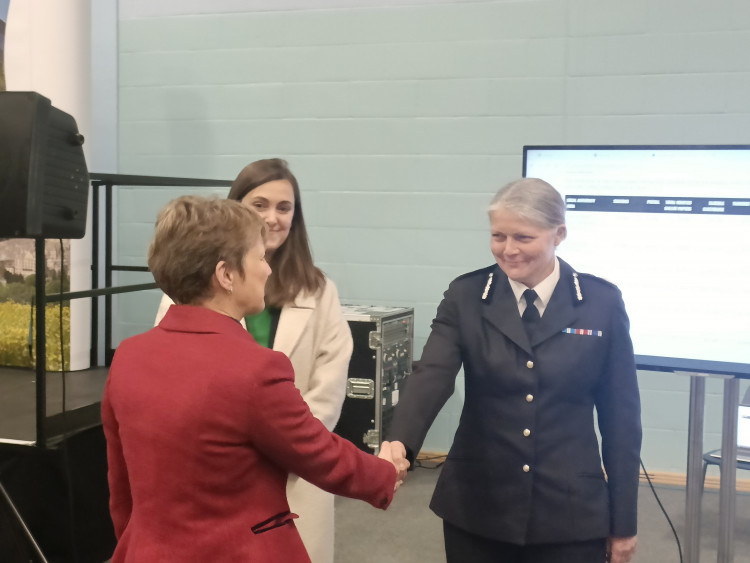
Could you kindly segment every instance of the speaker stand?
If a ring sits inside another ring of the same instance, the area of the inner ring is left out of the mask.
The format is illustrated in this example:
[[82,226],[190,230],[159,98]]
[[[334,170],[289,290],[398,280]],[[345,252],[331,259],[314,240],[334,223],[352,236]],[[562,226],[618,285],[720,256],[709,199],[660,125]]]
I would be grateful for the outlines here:
[[34,538],[24,521],[1,482],[0,483],[0,494],[9,508],[11,513],[15,518],[20,527],[23,531],[30,545],[38,558],[39,563],[48,563],[47,559],[46,559]]

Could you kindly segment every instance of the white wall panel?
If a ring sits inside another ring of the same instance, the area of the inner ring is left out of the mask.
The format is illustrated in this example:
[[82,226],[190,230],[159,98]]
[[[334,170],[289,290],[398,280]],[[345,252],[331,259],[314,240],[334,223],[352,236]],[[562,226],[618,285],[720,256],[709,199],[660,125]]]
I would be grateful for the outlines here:
[[[262,156],[286,157],[299,178],[316,261],[338,284],[345,301],[414,306],[417,312],[415,357],[419,357],[434,310],[450,280],[458,274],[490,263],[483,206],[498,187],[521,174],[521,151],[524,144],[746,143],[750,122],[750,1],[652,0],[400,1],[187,1],[120,0],[120,163],[122,172],[232,178],[243,165]],[[687,379],[645,371],[639,375],[644,399],[644,460],[649,470],[684,471]],[[460,391],[442,411],[425,447],[447,450],[463,403]],[[711,389],[707,417],[707,443],[714,439],[721,412],[712,406],[717,391]],[[142,250],[123,241],[122,251],[134,260]],[[135,330],[137,316],[131,317],[127,330]],[[142,311],[149,323],[153,311]]]

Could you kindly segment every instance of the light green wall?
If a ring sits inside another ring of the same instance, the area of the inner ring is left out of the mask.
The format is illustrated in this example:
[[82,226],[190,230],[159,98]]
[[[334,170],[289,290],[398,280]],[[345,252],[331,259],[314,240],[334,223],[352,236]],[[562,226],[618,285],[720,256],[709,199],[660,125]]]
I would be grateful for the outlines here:
[[[449,281],[458,274],[491,263],[484,206],[498,187],[521,174],[521,151],[524,144],[746,144],[750,121],[750,3],[737,1],[689,2],[675,0],[616,2],[593,0],[526,0],[192,15],[139,17],[131,9],[119,25],[119,173],[232,179],[246,162],[273,155],[287,158],[299,179],[316,261],[337,283],[344,301],[416,307],[416,356],[426,339],[433,313]],[[680,471],[685,469],[688,382],[685,376],[644,372],[640,374],[645,435],[643,458],[649,470]],[[175,194],[168,190],[124,190],[120,192],[118,249],[121,263],[143,264],[148,233],[160,204]],[[120,297],[119,338],[150,326],[159,295],[153,292],[145,297]],[[424,447],[444,451],[450,444],[462,403],[460,391],[443,409]],[[721,405],[719,382],[709,382],[705,445],[717,447]]]

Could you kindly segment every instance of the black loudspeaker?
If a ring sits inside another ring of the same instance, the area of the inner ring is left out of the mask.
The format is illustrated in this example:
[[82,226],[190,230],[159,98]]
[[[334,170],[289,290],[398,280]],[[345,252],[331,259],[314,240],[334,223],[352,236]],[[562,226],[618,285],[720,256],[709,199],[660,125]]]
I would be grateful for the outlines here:
[[50,100],[34,92],[0,92],[0,237],[13,238],[82,238],[85,234],[89,187],[89,178],[82,147],[83,141],[73,117],[52,106]]

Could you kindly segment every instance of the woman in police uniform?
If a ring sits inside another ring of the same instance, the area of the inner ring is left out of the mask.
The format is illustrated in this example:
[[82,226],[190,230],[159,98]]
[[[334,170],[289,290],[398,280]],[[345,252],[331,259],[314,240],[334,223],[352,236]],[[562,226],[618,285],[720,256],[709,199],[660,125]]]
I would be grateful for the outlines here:
[[[502,187],[490,204],[491,249],[498,264],[456,278],[445,292],[417,369],[410,377],[388,437],[404,444],[396,450],[413,461],[433,420],[453,392],[456,374],[463,365],[465,377],[465,400],[459,426],[431,502],[431,509],[443,519],[447,561],[549,563],[628,562],[635,550],[641,429],[639,395],[628,319],[619,289],[601,278],[579,273],[555,255],[556,248],[566,236],[565,205],[558,191],[539,179],[521,179]],[[594,423],[595,408],[602,441],[600,454]]]

